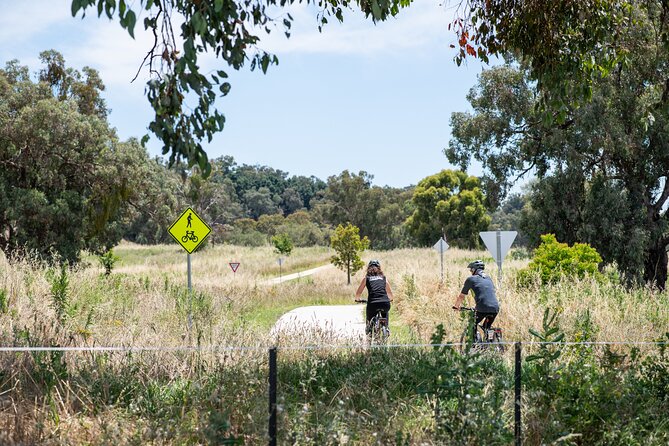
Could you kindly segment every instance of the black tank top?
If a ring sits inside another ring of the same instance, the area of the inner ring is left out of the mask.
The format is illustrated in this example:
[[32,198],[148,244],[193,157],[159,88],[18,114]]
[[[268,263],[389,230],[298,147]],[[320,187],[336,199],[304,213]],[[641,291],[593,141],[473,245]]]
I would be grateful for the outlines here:
[[386,292],[386,280],[385,276],[367,276],[366,281],[366,286],[368,293],[368,303],[390,303],[389,298]]

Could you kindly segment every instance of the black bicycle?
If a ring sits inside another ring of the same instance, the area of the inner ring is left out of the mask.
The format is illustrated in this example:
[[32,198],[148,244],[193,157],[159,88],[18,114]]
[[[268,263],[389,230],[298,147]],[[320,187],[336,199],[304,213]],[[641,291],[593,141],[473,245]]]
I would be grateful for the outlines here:
[[[378,310],[376,314],[371,318],[367,327],[367,334],[370,344],[386,344],[390,335],[390,331],[388,323],[388,318],[383,316],[383,310]],[[355,302],[360,303],[367,303],[367,300],[361,299],[360,300],[356,299]]]
[[[482,351],[489,350],[503,353],[505,349],[503,341],[502,332],[501,328],[489,326],[485,317],[481,322],[474,327],[473,333],[469,323],[460,338],[460,348],[461,352],[467,352],[467,343],[471,342],[471,349],[477,351]],[[467,307],[453,307],[453,309],[471,312],[471,317],[476,318],[476,309]]]

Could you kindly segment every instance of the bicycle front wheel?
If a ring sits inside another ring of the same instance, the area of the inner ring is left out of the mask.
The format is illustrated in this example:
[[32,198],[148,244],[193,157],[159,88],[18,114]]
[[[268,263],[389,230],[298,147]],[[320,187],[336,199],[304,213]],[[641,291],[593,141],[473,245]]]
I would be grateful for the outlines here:
[[460,353],[466,353],[468,348],[468,344],[472,345],[469,348],[473,349],[476,343],[476,341],[475,340],[472,344],[472,338],[470,329],[465,329],[460,338],[459,349]]
[[390,331],[388,327],[384,325],[384,326],[381,327],[381,342],[384,344],[386,344],[390,335]]

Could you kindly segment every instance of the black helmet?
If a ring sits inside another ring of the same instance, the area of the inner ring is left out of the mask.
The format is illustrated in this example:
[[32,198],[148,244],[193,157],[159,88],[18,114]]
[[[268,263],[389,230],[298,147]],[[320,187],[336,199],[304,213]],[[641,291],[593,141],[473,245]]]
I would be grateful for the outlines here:
[[373,267],[371,266],[379,267],[381,266],[379,261],[374,259],[375,260],[370,260],[368,264],[368,267]]
[[476,260],[468,264],[468,268],[470,269],[477,270],[484,270],[485,266],[483,262],[480,260]]

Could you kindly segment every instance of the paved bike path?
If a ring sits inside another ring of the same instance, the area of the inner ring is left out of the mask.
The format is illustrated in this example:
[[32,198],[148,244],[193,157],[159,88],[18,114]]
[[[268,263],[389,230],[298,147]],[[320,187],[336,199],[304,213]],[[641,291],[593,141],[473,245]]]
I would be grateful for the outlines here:
[[268,285],[278,284],[287,281],[292,280],[311,275],[317,272],[331,268],[334,265],[330,264],[329,264],[307,270],[301,271],[296,273],[285,275],[268,280],[264,283]]
[[274,326],[271,332],[272,336],[297,338],[301,341],[307,341],[314,344],[335,344],[350,343],[354,344],[361,343],[365,338],[365,323],[363,313],[364,305],[330,305],[328,306],[311,306],[297,308],[281,316]]

